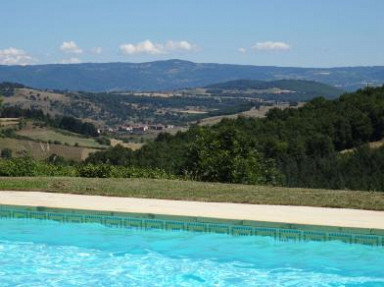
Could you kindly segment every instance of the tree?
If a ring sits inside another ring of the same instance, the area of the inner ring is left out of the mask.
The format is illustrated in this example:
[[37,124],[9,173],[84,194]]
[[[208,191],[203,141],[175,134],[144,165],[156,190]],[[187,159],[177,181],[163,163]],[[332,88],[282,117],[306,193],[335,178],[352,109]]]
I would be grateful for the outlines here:
[[1,158],[8,159],[12,158],[12,150],[8,148],[5,148],[1,150],[1,155],[0,153]]
[[249,184],[275,184],[279,182],[281,177],[275,166],[274,160],[266,160],[263,156],[257,149],[253,142],[248,139],[246,135],[238,130],[233,126],[228,126],[221,130],[217,131],[201,128],[197,131],[197,135],[188,148],[186,167],[187,174],[191,175],[198,180]]

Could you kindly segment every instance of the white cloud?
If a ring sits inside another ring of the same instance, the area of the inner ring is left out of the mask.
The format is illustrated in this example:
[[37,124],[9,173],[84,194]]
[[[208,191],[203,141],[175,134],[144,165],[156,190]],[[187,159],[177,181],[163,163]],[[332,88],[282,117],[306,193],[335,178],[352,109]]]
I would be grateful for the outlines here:
[[100,47],[95,47],[91,49],[91,52],[94,54],[101,54],[102,52],[102,48]]
[[186,41],[174,41],[170,40],[164,44],[160,43],[154,43],[150,40],[146,40],[135,44],[129,43],[120,45],[120,49],[122,53],[130,55],[137,54],[165,54],[174,51],[190,51],[195,49],[195,45],[192,44]]
[[133,44],[129,43],[130,44],[124,44],[120,45],[120,49],[123,53],[128,54],[138,54],[142,53],[151,54],[159,54],[164,53],[162,45],[152,43],[149,39],[144,41],[136,44],[137,45]]
[[29,55],[23,50],[10,47],[11,48],[0,50],[0,64],[5,65],[27,65],[36,62],[37,60]]
[[253,50],[264,51],[280,51],[289,50],[292,48],[291,45],[288,44],[284,42],[276,42],[268,41],[266,42],[260,42],[255,44],[252,48]]
[[171,41],[173,40],[166,42],[165,48],[168,50],[182,50],[189,51],[194,49],[194,46],[190,43],[186,41],[182,41],[176,42],[178,41]]
[[239,48],[238,51],[240,53],[245,54],[247,51],[247,49],[243,48]]
[[61,60],[60,63],[61,64],[76,64],[81,63],[81,60],[79,58],[73,57],[72,58],[66,59]]
[[66,53],[81,54],[83,53],[83,50],[79,48],[75,42],[73,41],[64,41],[59,48],[62,52]]

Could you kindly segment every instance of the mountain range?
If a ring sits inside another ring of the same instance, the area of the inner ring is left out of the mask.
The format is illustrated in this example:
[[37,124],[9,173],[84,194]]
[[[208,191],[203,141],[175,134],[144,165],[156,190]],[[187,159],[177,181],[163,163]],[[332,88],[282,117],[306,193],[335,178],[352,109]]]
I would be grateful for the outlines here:
[[143,63],[97,63],[30,65],[26,66],[8,66],[0,65],[0,82],[17,82],[34,88],[79,91],[92,91],[96,92],[109,91],[147,91],[172,90],[186,88],[200,87],[227,81],[243,79],[266,81],[286,79],[295,79],[315,81],[331,85],[343,90],[352,91],[369,85],[376,86],[384,84],[384,66],[362,67],[313,68],[280,67],[205,63],[196,63],[180,60],[168,60]]

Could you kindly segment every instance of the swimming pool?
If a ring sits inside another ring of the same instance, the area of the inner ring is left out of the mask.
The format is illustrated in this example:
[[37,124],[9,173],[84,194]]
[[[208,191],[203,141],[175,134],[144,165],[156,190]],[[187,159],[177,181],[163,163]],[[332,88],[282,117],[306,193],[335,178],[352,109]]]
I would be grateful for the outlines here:
[[[384,286],[384,248],[380,245],[349,244],[339,240],[320,241],[286,240],[272,236],[235,236],[229,233],[195,232],[166,228],[150,228],[160,223],[160,219],[137,218],[137,226],[126,228],[110,228],[122,226],[117,224],[119,216],[92,215],[77,213],[60,213],[43,210],[8,209],[3,208],[0,214],[0,286]],[[104,223],[92,222],[80,224],[68,220],[74,220],[78,217],[97,220],[101,218]],[[217,231],[227,225],[215,223]],[[133,225],[135,218],[125,217]],[[65,221],[59,220],[60,216],[67,216]],[[38,216],[48,220],[38,220]],[[169,221],[175,225],[178,221]],[[143,228],[143,222],[148,224]]]

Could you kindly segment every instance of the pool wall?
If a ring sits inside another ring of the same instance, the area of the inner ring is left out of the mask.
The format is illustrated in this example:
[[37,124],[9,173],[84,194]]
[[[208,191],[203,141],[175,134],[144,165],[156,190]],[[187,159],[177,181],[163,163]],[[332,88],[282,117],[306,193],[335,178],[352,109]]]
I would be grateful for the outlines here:
[[153,214],[128,213],[97,211],[53,208],[0,205],[0,219],[13,218],[52,220],[60,222],[77,223],[96,223],[108,226],[122,228],[151,229],[158,229],[178,231],[205,232],[220,233],[238,236],[269,236],[281,241],[331,241],[335,240],[353,244],[361,244],[384,247],[384,230],[378,229],[350,228],[312,225],[292,224],[269,222],[242,220],[232,220],[201,217],[195,217],[177,216]]

